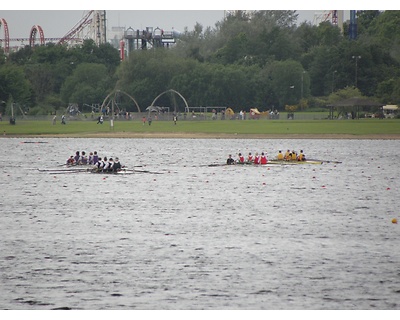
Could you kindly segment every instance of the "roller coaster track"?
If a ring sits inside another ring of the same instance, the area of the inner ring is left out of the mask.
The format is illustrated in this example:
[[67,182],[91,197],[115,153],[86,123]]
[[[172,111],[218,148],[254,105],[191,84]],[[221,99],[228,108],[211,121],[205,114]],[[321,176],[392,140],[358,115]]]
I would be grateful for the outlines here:
[[31,29],[29,38],[9,38],[9,28],[7,23],[4,18],[0,18],[0,31],[3,31],[4,37],[0,39],[0,47],[3,47],[5,54],[8,54],[10,49],[10,42],[19,42],[22,44],[29,41],[29,47],[34,47],[35,46],[37,35],[41,46],[48,42],[57,42],[57,44],[64,44],[71,41],[80,42],[83,40],[76,35],[86,27],[92,23],[93,18],[92,18],[94,10],[92,10],[87,12],[84,16],[66,35],[61,38],[45,38],[43,30],[40,25],[34,25]]

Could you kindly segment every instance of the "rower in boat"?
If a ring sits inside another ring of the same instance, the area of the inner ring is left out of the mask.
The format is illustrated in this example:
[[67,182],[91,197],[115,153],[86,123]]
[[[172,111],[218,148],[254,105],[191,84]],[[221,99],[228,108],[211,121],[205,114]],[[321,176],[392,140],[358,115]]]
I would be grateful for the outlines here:
[[242,164],[246,161],[245,160],[244,156],[240,153],[238,154],[238,158],[237,162],[241,164]]
[[249,154],[247,158],[247,162],[252,163],[254,160],[254,158],[251,152],[249,152]]
[[260,164],[263,165],[267,164],[268,162],[268,160],[266,154],[263,153],[265,152],[262,152],[260,158]]
[[235,161],[232,157],[230,153],[226,162],[227,165],[231,165],[235,164]]
[[[105,163],[101,157],[99,157],[98,160],[93,168],[93,170],[98,172],[102,172],[105,165]],[[105,158],[106,160],[106,157]]]
[[93,155],[93,164],[96,164],[98,162],[99,158],[96,150],[95,152],[94,150]]
[[297,160],[300,161],[306,161],[306,158],[303,152],[303,150],[300,150],[300,152],[298,156],[297,155]]
[[78,164],[83,165],[87,165],[88,163],[88,159],[86,155],[86,152],[84,151],[82,151],[80,158],[78,162]]
[[260,164],[260,157],[258,153],[256,153],[254,159],[254,164],[256,164],[256,165]]
[[283,160],[284,159],[284,155],[283,155],[281,150],[280,149],[277,156],[277,160]]
[[292,150],[291,155],[291,159],[289,160],[297,160],[297,154],[295,150]]
[[88,159],[88,163],[89,165],[93,165],[94,164],[93,159],[93,152],[90,152],[89,155]]
[[289,149],[285,152],[284,159],[284,160],[288,160],[287,161],[291,160],[291,154]]
[[77,150],[74,157],[75,163],[75,164],[79,162],[80,156],[80,152],[78,151]]
[[108,158],[110,159],[106,162],[104,167],[103,168],[103,172],[111,172],[113,171],[113,167],[114,163],[113,158]]

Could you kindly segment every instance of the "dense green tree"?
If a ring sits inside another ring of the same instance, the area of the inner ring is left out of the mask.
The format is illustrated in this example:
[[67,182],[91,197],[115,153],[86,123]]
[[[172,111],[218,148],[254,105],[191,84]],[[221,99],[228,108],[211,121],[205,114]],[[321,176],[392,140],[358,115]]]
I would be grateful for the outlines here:
[[[115,88],[125,91],[134,97],[143,109],[152,103],[155,97],[169,89],[174,89],[182,93],[192,106],[230,106],[236,110],[256,106],[261,109],[282,108],[287,104],[318,105],[330,94],[344,88],[357,88],[363,96],[378,96],[383,101],[399,104],[400,54],[400,11],[357,11],[359,36],[356,40],[349,40],[346,34],[348,26],[344,24],[344,34],[340,34],[340,29],[326,21],[317,26],[306,23],[296,25],[298,14],[294,11],[264,11],[232,11],[212,28],[205,28],[197,22],[191,31],[186,28],[173,48],[154,47],[150,50],[135,50],[129,53],[127,59],[121,63],[118,50],[109,44],[96,45],[93,40],[86,40],[80,45],[74,47],[52,44],[31,48],[27,46],[7,56],[0,54],[0,100],[4,101],[15,96],[31,105],[56,109],[69,102],[88,103],[100,103],[108,93]],[[16,83],[23,83],[24,95],[14,93],[17,89],[10,85],[5,67],[24,72],[20,80],[15,79]],[[173,95],[165,94],[158,99],[157,104],[170,106],[183,103]]]
[[298,103],[301,98],[302,92],[304,97],[308,96],[309,92],[309,85],[308,74],[303,72],[305,71],[300,63],[289,59],[288,61],[276,62],[269,66],[269,75],[273,92],[277,100],[276,105],[282,108],[286,105],[294,105]]
[[11,101],[25,107],[30,107],[32,104],[30,83],[26,79],[23,71],[23,67],[19,66],[6,64],[0,67],[0,102],[4,101],[8,106]]
[[78,105],[89,104],[97,104],[102,102],[106,96],[114,87],[113,81],[108,74],[106,66],[102,64],[92,63],[81,63],[65,81],[61,89],[61,98],[66,103],[77,103]]

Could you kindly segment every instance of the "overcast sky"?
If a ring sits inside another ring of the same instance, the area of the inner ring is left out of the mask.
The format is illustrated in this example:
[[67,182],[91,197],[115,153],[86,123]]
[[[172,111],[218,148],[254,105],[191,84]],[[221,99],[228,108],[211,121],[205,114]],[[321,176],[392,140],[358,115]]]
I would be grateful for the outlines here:
[[[183,32],[186,26],[190,32],[198,21],[204,27],[214,27],[216,22],[223,20],[224,14],[224,10],[212,10],[208,11],[198,10],[181,11],[171,10],[160,10],[155,11],[143,10],[138,11],[132,10],[107,10],[106,13],[108,28],[116,26],[143,30],[147,27],[158,27],[169,31],[174,30]],[[88,12],[83,10],[70,11],[64,10],[48,11],[42,10],[24,11],[9,10],[5,11],[0,11],[0,17],[6,20],[9,30],[9,34],[10,38],[29,38],[31,27],[38,24],[43,30],[45,38],[60,38],[66,34],[79,23]],[[302,20],[305,19],[312,22],[314,15],[314,11],[299,11]],[[4,37],[3,29],[0,33],[0,37]]]
[[[186,26],[191,31],[197,22],[206,27],[214,27],[216,22],[221,21],[224,16],[224,9],[244,9],[236,6],[238,2],[240,6],[246,6],[248,10],[255,9],[264,9],[273,10],[282,9],[299,10],[299,21],[307,20],[313,22],[315,12],[332,9],[328,1],[319,2],[302,0],[303,2],[289,0],[281,1],[283,4],[276,5],[268,3],[268,1],[246,1],[202,0],[200,8],[186,3],[180,5],[171,0],[167,1],[154,0],[145,4],[125,5],[117,7],[110,5],[111,1],[98,0],[94,3],[98,8],[106,10],[108,28],[116,26],[143,30],[147,27],[159,27],[167,31],[174,30],[183,32]],[[8,25],[10,38],[28,38],[32,26],[39,25],[43,29],[45,38],[61,38],[80,22],[86,13],[93,8],[82,7],[82,1],[71,0],[60,5],[51,4],[44,6],[31,1],[20,0],[13,3],[9,1],[0,7],[6,9],[0,11],[0,18],[5,19]],[[349,3],[340,0],[335,2],[334,8],[341,7],[347,9]],[[352,7],[345,11],[345,19],[349,19],[349,9],[362,9]],[[380,0],[381,9],[386,9],[385,0]],[[4,28],[0,27],[0,37],[4,39]],[[363,8],[368,9],[368,1],[364,1]]]

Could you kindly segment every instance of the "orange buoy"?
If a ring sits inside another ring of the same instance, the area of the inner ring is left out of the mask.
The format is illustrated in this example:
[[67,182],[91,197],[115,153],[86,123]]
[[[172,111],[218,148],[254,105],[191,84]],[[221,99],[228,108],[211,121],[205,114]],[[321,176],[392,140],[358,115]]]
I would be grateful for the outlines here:
[[397,224],[397,219],[395,218],[393,218],[392,221],[393,224]]

